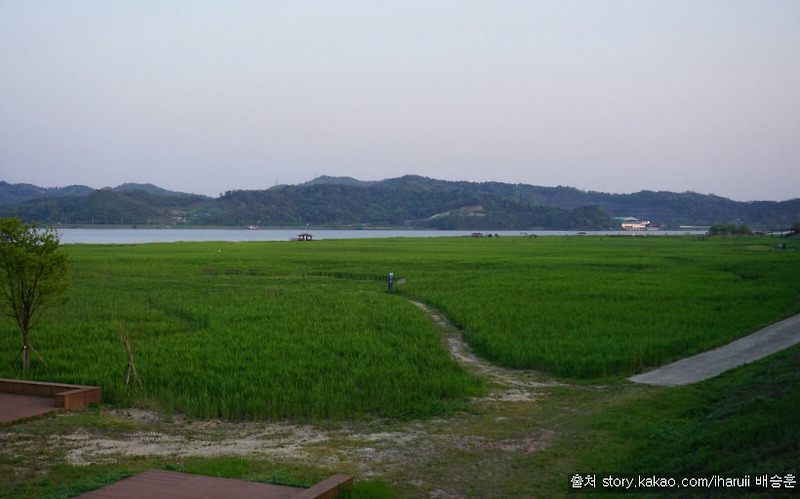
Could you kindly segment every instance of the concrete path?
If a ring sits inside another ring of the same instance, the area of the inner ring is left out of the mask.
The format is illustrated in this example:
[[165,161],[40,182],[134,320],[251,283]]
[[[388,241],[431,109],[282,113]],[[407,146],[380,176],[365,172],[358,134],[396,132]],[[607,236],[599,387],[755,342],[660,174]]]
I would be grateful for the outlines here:
[[764,328],[756,332],[727,344],[691,357],[686,358],[653,370],[630,377],[630,381],[647,384],[666,386],[676,386],[694,383],[713,377],[737,366],[749,363],[789,347],[800,342],[800,313]]

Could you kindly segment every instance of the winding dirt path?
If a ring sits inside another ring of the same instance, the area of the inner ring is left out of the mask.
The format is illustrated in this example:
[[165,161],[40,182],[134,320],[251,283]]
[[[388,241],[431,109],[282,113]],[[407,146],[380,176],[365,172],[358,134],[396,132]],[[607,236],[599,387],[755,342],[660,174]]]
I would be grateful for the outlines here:
[[494,365],[476,356],[463,338],[462,332],[448,321],[442,314],[427,305],[416,301],[408,300],[413,304],[421,309],[438,325],[445,331],[447,346],[453,358],[470,370],[494,383],[500,391],[495,391],[489,396],[492,398],[506,400],[528,400],[536,394],[530,389],[559,385],[560,383],[546,377],[537,371],[508,369]]
[[[676,386],[694,383],[716,376],[728,370],[754,361],[792,346],[800,342],[800,313],[725,345],[628,378],[632,382],[664,386]],[[535,371],[513,370],[496,366],[476,356],[463,338],[461,331],[453,325],[439,312],[420,302],[410,300],[410,302],[420,308],[446,332],[447,345],[451,354],[457,361],[500,386],[510,388],[505,395],[499,394],[500,398],[513,401],[515,393],[525,399],[520,393],[526,389],[561,384],[552,380],[545,380],[543,376]]]
[[[628,380],[638,383],[665,386],[676,386],[694,383],[716,376],[728,370],[757,360],[792,346],[800,342],[800,313],[725,345],[628,378]],[[447,344],[452,356],[463,365],[476,371],[482,376],[501,386],[512,387],[507,393],[507,400],[514,400],[512,393],[520,389],[559,385],[553,380],[545,381],[542,375],[534,371],[513,370],[496,366],[475,356],[468,344],[464,340],[461,331],[454,326],[440,313],[422,303],[411,300],[409,301],[420,308],[446,332]]]

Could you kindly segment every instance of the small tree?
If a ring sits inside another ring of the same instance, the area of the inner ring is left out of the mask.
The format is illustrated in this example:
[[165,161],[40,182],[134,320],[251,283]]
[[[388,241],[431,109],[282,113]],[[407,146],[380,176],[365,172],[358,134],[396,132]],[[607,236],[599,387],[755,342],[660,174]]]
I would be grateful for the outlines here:
[[38,230],[35,223],[30,226],[22,223],[19,217],[12,218],[0,218],[0,312],[16,320],[23,337],[23,371],[27,373],[30,366],[30,350],[29,331],[40,322],[44,310],[64,304],[68,299],[66,288],[67,254],[59,249],[59,239],[55,230]]

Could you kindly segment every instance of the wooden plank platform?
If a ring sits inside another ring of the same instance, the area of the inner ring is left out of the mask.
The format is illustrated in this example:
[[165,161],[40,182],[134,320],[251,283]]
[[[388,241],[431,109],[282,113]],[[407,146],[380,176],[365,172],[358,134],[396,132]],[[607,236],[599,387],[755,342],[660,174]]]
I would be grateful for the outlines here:
[[19,420],[37,416],[52,411],[62,409],[75,409],[87,407],[92,404],[101,402],[101,387],[9,379],[0,378],[0,424],[7,424]]
[[131,498],[154,499],[184,499],[195,498],[224,499],[252,498],[273,499],[333,499],[337,497],[339,490],[345,487],[352,487],[353,479],[350,475],[336,475],[309,489],[260,483],[159,470],[149,470],[93,491],[77,496],[81,499],[127,499]]
[[8,424],[13,422],[37,416],[61,409],[55,406],[55,402],[53,397],[42,397],[38,396],[13,394],[0,392],[0,424]]

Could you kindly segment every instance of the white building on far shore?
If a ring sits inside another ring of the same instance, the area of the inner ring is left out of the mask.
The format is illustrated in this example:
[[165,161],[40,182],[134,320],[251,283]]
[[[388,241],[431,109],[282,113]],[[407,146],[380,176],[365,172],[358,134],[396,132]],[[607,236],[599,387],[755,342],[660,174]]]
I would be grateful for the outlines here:
[[621,226],[624,230],[633,231],[651,231],[660,230],[656,227],[652,226],[650,221],[641,221],[636,218],[632,217],[626,217],[622,219]]

